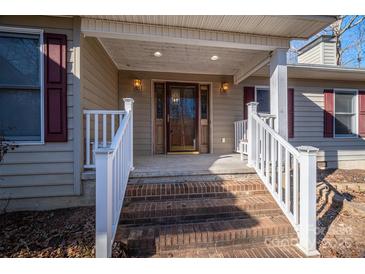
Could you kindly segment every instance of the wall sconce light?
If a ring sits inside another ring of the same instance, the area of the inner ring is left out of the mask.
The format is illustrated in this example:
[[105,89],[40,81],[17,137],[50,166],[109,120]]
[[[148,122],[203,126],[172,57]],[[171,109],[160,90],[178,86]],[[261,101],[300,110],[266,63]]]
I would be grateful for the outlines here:
[[134,79],[133,82],[133,87],[135,91],[142,91],[142,80],[140,79]]
[[225,93],[228,92],[229,88],[229,84],[226,82],[222,82],[221,87],[220,89],[221,93]]

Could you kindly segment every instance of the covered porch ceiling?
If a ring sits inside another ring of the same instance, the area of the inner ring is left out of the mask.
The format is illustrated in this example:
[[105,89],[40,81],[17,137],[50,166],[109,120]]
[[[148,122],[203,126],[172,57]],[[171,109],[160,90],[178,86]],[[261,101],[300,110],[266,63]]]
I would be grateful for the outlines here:
[[[233,75],[249,64],[261,61],[269,56],[270,51],[259,51],[240,49],[216,47],[198,46],[182,44],[166,43],[105,38],[100,38],[99,40],[118,68],[122,70],[156,71],[161,72],[190,73],[206,74],[229,75]],[[159,57],[153,56],[157,51],[163,55]],[[219,60],[211,60],[212,56],[217,56]]]
[[[83,16],[81,24],[81,30],[84,35],[97,38],[118,68],[122,70],[132,70],[226,75],[233,75],[235,83],[238,83],[269,62],[272,51],[276,49],[284,49],[289,48],[291,38],[308,38],[335,20],[334,16]],[[156,52],[160,52],[162,56],[155,57]]]

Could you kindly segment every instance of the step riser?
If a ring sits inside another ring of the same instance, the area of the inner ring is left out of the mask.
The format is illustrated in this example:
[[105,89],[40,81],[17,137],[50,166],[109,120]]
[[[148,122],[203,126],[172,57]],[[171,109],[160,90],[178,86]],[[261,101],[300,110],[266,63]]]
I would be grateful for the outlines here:
[[259,181],[250,181],[234,182],[225,181],[221,182],[195,182],[172,184],[134,184],[128,185],[125,197],[126,201],[145,201],[168,200],[186,199],[205,198],[231,198],[265,194],[269,193],[263,184]]
[[182,223],[195,222],[209,221],[223,219],[234,219],[232,218],[243,219],[254,218],[268,216],[276,216],[282,214],[282,211],[279,209],[273,209],[251,210],[248,211],[244,210],[235,211],[233,210],[212,209],[216,212],[209,214],[208,213],[202,214],[193,213],[189,212],[178,214],[173,214],[173,213],[168,216],[160,217],[167,214],[157,213],[155,215],[156,217],[146,217],[140,218],[127,216],[122,216],[120,220],[120,224],[127,225],[165,225]]
[[251,235],[249,236],[242,233],[235,235],[228,235],[226,234],[218,235],[206,233],[206,235],[202,235],[193,239],[188,236],[190,235],[177,235],[168,239],[161,240],[157,238],[155,242],[153,239],[137,240],[128,240],[128,254],[135,256],[147,256],[154,255],[170,251],[186,250],[193,249],[210,248],[212,247],[239,246],[244,249],[248,249],[254,247],[263,246],[272,247],[277,246],[282,247],[295,245],[298,241],[297,235],[293,231],[285,234],[275,235],[263,235],[263,231],[258,231],[256,236]]
[[[216,247],[220,247],[240,245],[244,245],[244,248],[251,248],[255,246],[266,245],[270,246],[272,245],[270,241],[279,242],[284,240],[293,243],[297,242],[296,234],[289,234],[282,236],[270,237],[270,240],[267,240],[267,237],[258,237],[253,239],[251,238],[231,240],[219,240],[211,242],[203,242],[185,245],[175,245],[159,247],[156,248],[157,253],[169,251],[184,250],[202,248]],[[280,245],[283,246],[285,245]]]

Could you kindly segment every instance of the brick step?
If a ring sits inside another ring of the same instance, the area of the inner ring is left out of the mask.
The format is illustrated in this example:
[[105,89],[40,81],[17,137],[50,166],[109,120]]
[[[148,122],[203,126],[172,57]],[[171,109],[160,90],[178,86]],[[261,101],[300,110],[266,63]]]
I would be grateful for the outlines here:
[[298,248],[292,245],[278,247],[266,245],[263,245],[250,248],[246,248],[242,245],[234,245],[236,246],[220,247],[213,247],[193,249],[173,251],[169,251],[161,252],[152,256],[152,257],[157,258],[302,258],[306,257]]
[[154,201],[132,202],[123,207],[120,222],[122,224],[136,225],[145,224],[172,224],[179,223],[208,221],[238,218],[254,218],[264,216],[275,216],[283,213],[281,211],[269,193],[263,195],[257,195],[235,198],[206,198],[164,201]]
[[267,194],[268,192],[265,187],[259,179],[249,179],[245,180],[234,180],[212,181],[185,182],[177,183],[150,183],[146,184],[142,183],[132,183],[128,184],[125,198],[126,202],[140,200],[138,201],[166,200],[189,199],[208,197],[217,198],[233,198],[241,196],[247,196],[259,194]]
[[272,244],[284,246],[291,245],[298,240],[295,231],[287,220],[282,214],[278,216],[244,219],[222,220],[210,222],[192,223],[184,224],[148,226],[130,227],[119,224],[116,240],[123,242],[126,246],[129,254],[135,256],[149,256],[167,251],[179,250],[236,245],[240,244],[246,248],[254,247],[261,244]]

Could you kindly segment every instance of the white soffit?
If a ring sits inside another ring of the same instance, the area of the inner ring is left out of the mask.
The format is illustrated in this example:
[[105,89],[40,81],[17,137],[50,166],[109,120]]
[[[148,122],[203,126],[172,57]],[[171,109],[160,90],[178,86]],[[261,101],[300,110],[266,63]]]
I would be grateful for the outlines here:
[[187,28],[219,31],[271,36],[291,38],[301,38],[306,39],[315,34],[332,23],[336,20],[335,16],[284,16],[262,15],[147,15],[104,15],[102,16],[83,16],[83,17],[121,22],[125,22],[141,24]]
[[[119,69],[124,70],[158,71],[163,72],[193,73],[206,74],[232,75],[239,71],[246,64],[254,59],[261,60],[270,55],[269,52],[237,49],[233,49],[217,47],[209,47],[188,45],[168,43],[164,43],[103,38],[98,38],[101,43]],[[155,57],[154,54],[157,50],[162,53],[162,57]],[[210,60],[213,55],[217,55],[219,59],[215,61]]]

